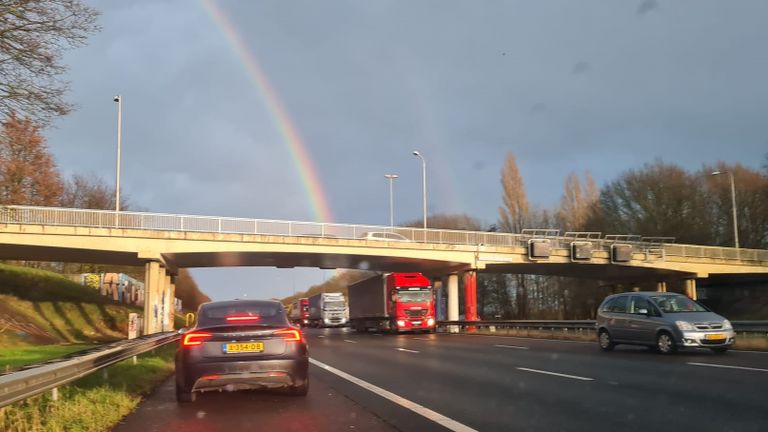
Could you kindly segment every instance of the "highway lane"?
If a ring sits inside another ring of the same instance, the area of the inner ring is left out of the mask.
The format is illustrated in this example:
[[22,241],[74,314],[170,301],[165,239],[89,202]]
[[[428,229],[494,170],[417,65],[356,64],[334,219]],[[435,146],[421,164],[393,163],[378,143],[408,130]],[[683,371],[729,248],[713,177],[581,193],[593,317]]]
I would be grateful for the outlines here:
[[[113,430],[119,432],[160,432],[181,431],[186,432],[251,431],[308,432],[353,431],[389,432],[397,430],[328,385],[319,374],[311,373],[310,394],[304,398],[287,396],[278,391],[265,391],[201,394],[194,403],[181,405],[176,403],[173,376],[168,380],[142,403],[137,410],[128,416]],[[424,421],[416,418],[417,425]]]
[[[405,407],[415,404],[448,421],[452,430],[511,431],[613,431],[689,429],[707,431],[768,431],[765,391],[768,386],[768,354],[733,352],[722,356],[703,351],[664,357],[642,348],[620,347],[613,353],[601,353],[595,344],[518,338],[453,335],[392,335],[358,334],[347,329],[305,329],[314,363],[310,369],[312,384],[307,399],[289,397],[276,392],[256,392],[204,395],[191,405],[176,406],[172,381],[167,382],[116,430],[145,432],[157,430],[213,431],[238,429],[316,431],[357,430],[445,431],[449,429]],[[322,368],[326,365],[352,376],[345,378]],[[388,399],[375,392],[389,392]]]
[[[478,430],[579,430],[600,431],[693,428],[703,430],[768,431],[764,394],[768,381],[768,355],[732,352],[723,356],[704,351],[665,357],[641,348],[619,348],[613,353],[601,353],[595,344],[494,337],[447,335],[392,335],[376,336],[336,330],[307,330],[312,357],[420,404]],[[737,369],[708,367],[689,363],[713,364],[749,368]],[[362,403],[364,407],[376,413],[376,407]]]

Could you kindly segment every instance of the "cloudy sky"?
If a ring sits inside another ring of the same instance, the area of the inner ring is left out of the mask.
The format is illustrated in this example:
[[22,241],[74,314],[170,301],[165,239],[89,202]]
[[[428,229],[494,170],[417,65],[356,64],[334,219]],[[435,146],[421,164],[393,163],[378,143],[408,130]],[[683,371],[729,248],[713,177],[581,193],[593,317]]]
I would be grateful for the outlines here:
[[[71,98],[80,108],[48,131],[49,143],[65,173],[91,173],[114,179],[116,109],[111,97],[121,93],[124,103],[122,184],[133,205],[149,211],[295,220],[315,220],[314,202],[326,202],[336,222],[388,224],[388,184],[382,175],[396,172],[395,207],[397,221],[417,220],[421,213],[421,165],[410,152],[418,148],[427,159],[430,212],[464,212],[494,223],[500,202],[499,172],[508,151],[517,156],[531,201],[545,207],[557,205],[568,172],[590,170],[600,184],[625,170],[659,158],[692,169],[720,160],[758,167],[768,149],[768,49],[768,2],[761,0],[527,1],[221,1],[95,1],[103,30],[90,39],[88,46],[67,53]],[[323,281],[328,276],[319,270],[239,269],[193,270],[202,289],[214,298],[283,296]],[[319,193],[311,198],[305,176],[274,116],[276,103],[282,106],[301,137],[317,177]],[[248,58],[263,71],[271,91],[258,82]],[[214,17],[220,10],[231,27]]]

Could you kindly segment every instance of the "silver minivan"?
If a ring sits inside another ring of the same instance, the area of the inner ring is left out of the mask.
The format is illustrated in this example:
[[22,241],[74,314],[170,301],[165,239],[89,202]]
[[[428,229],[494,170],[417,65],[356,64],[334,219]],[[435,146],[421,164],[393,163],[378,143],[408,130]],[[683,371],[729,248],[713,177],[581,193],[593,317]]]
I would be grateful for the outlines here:
[[717,353],[724,353],[734,344],[735,336],[731,323],[723,317],[681,294],[661,292],[629,292],[608,296],[601,304],[597,313],[597,331],[599,346],[605,351],[609,351],[619,344],[645,345],[657,349],[660,353],[668,354],[685,347],[706,347]]

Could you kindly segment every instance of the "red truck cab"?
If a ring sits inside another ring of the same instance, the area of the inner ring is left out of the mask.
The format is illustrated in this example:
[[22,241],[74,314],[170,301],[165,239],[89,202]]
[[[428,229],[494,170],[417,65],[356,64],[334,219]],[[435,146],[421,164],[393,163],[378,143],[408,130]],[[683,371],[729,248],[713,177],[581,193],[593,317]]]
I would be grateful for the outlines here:
[[386,276],[386,285],[389,299],[388,308],[396,331],[406,331],[421,330],[434,331],[435,325],[435,304],[433,290],[429,279],[420,273],[392,273]]
[[371,329],[394,332],[417,331],[435,332],[435,307],[434,292],[429,278],[420,273],[392,273],[374,276],[348,285],[348,299],[350,326],[354,329],[362,332]]
[[304,326],[308,324],[309,320],[309,298],[301,298],[294,301],[291,305],[289,315],[290,322],[295,325]]

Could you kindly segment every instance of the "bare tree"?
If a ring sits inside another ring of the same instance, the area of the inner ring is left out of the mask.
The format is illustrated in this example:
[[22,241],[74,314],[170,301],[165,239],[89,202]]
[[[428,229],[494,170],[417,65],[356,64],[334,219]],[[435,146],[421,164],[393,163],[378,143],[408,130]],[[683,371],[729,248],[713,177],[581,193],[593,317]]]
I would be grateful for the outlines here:
[[54,116],[67,114],[73,107],[63,99],[69,84],[61,78],[67,69],[61,62],[64,51],[84,44],[88,35],[100,29],[96,23],[97,11],[78,0],[5,0],[0,3],[0,114],[8,115],[13,111],[32,119],[39,124],[47,124]]
[[0,204],[35,205],[55,205],[59,202],[62,192],[63,185],[54,160],[48,149],[39,127],[27,118],[20,118],[12,111],[7,119],[3,121],[0,131]]
[[[104,179],[93,174],[86,175],[76,174],[66,182],[60,204],[62,207],[93,209],[110,210],[115,208],[114,202],[115,198],[114,188],[106,183]],[[129,211],[130,207],[127,197],[124,193],[121,197],[121,208]]]
[[569,174],[566,178],[564,186],[564,190],[560,205],[555,214],[555,220],[560,228],[567,231],[584,230],[593,207],[596,205],[599,199],[599,191],[596,184],[589,171],[584,174],[584,184],[583,188],[578,176],[574,173]]
[[524,183],[519,171],[514,155],[508,152],[501,176],[503,207],[499,207],[500,221],[501,229],[508,232],[519,232],[525,227],[529,214],[529,206],[525,190]]

